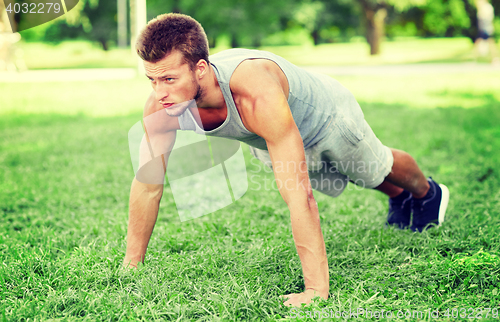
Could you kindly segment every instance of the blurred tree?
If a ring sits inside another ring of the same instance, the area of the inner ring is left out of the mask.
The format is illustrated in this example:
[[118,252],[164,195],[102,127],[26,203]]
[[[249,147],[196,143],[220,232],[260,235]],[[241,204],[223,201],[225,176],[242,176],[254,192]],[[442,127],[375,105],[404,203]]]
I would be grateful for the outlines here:
[[298,4],[295,10],[293,18],[298,24],[303,26],[310,34],[313,39],[315,45],[319,44],[320,38],[319,31],[323,26],[325,22],[331,19],[330,11],[325,10],[326,4],[325,2],[312,0],[308,1],[307,0]]
[[172,0],[167,2],[160,0],[150,0],[148,3],[148,18],[152,18],[160,14],[171,12],[180,12],[191,16],[201,23],[205,30],[211,46],[215,46],[215,41],[218,36],[225,34],[229,36],[233,47],[246,46],[259,46],[263,38],[272,33],[285,28],[293,13],[294,6],[299,0],[276,0],[272,1],[264,0],[214,0],[210,1],[190,0]]
[[41,40],[55,42],[59,42],[65,39],[78,38],[85,38],[91,40],[98,41],[106,51],[109,47],[109,41],[116,41],[117,37],[117,0],[79,0],[76,6],[66,14],[49,23],[40,26],[36,28],[25,30],[22,34],[25,39],[34,40]]
[[241,40],[244,45],[260,46],[263,38],[268,35],[286,28],[286,25],[292,15],[298,0],[277,0],[273,1],[263,0],[245,0],[239,2],[235,0],[237,12],[236,13],[240,20],[231,22],[231,18],[227,21],[230,23],[226,26],[233,36],[233,45],[240,46],[235,40]]
[[304,28],[310,33],[315,45],[324,42],[329,42],[333,41],[333,37],[348,38],[354,34],[359,25],[359,11],[357,7],[352,5],[351,1],[325,0],[305,0],[296,4],[292,18],[288,25],[292,25],[297,24]]
[[[419,36],[449,37],[462,35],[468,37],[473,41],[477,38],[477,11],[475,6],[473,0],[434,0],[421,7],[412,9],[405,13],[403,20],[415,23],[417,27]],[[500,18],[500,0],[492,0],[491,2],[495,9],[496,16]]]
[[127,0],[117,0],[117,19],[118,27],[117,31],[118,37],[118,47],[126,47],[128,43],[128,34],[127,23],[128,19]]
[[430,35],[443,36],[452,36],[460,35],[462,30],[470,28],[471,22],[464,5],[464,1],[460,0],[433,0],[423,7],[425,14],[423,18],[423,30],[428,32]]
[[[216,41],[222,35],[227,37],[233,47],[246,46],[259,46],[264,38],[279,31],[299,30],[304,35],[307,30],[315,44],[343,40],[363,33],[363,24],[366,39],[370,46],[370,54],[380,53],[380,40],[384,36],[386,24],[390,24],[389,36],[398,33],[423,36],[448,36],[465,35],[475,40],[477,32],[476,10],[472,0],[318,0],[193,0],[147,0],[147,14],[149,19],[166,12],[179,12],[187,14],[195,18],[204,26],[211,48],[216,45]],[[76,8],[54,22],[22,32],[25,39],[29,39],[29,35],[51,41],[60,41],[67,38],[85,38],[98,41],[106,51],[110,40],[115,40],[117,36],[117,0],[80,0]],[[500,0],[490,0],[495,8],[495,13],[500,16]]]
[[88,35],[90,39],[98,41],[102,46],[104,50],[108,50],[109,46],[108,41],[117,39],[117,0],[87,0],[83,9],[83,12],[88,18],[92,28]]
[[[380,53],[380,45],[381,39],[384,35],[385,31],[385,20],[387,16],[389,8],[393,8],[396,12],[403,12],[408,10],[413,7],[421,6],[426,4],[429,0],[357,0],[358,5],[362,8],[363,16],[366,26],[366,32],[365,36],[367,41],[370,46],[370,54],[375,55]],[[344,1],[346,0],[339,0]]]

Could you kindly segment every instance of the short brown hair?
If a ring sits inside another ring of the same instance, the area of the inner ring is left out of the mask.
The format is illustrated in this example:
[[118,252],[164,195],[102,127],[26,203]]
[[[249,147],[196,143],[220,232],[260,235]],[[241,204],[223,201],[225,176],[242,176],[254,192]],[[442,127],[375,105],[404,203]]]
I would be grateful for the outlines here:
[[136,49],[139,56],[144,60],[150,62],[155,63],[161,60],[173,50],[179,50],[183,55],[185,60],[189,65],[192,70],[201,58],[208,62],[209,51],[207,37],[201,24],[191,17],[186,15],[174,13],[168,13],[151,20],[140,34],[136,43]]

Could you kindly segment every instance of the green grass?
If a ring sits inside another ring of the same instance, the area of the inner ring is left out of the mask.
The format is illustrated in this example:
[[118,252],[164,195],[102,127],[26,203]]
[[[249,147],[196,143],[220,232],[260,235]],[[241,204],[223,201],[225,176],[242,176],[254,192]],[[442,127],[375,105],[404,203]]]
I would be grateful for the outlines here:
[[[432,38],[428,39],[408,38],[400,38],[393,41],[383,41],[381,54],[376,56],[370,56],[368,43],[361,41],[347,43],[295,46],[270,46],[259,48],[270,51],[282,56],[296,64],[303,65],[369,65],[438,62],[444,63],[473,61],[473,45],[469,38]],[[111,48],[108,52],[103,51],[97,43],[91,43],[83,41],[68,41],[56,45],[45,43],[21,43],[20,47],[23,51],[26,64],[29,69],[66,68],[136,67],[136,58],[131,49]],[[227,48],[222,46],[210,50],[214,53]],[[486,57],[479,60],[486,62]]]
[[382,43],[381,50],[381,54],[373,56],[369,55],[369,45],[365,42],[342,43],[336,44],[326,44],[315,46],[288,46],[264,47],[261,49],[272,51],[296,64],[303,65],[369,65],[435,62],[449,63],[450,62],[463,62],[473,60],[472,42],[467,38],[431,38],[427,39],[409,38],[407,39],[403,38],[393,41],[386,41]]
[[[20,119],[31,119],[32,114],[52,114],[75,115],[80,114],[90,116],[106,116],[127,115],[141,110],[145,103],[145,99],[153,89],[145,77],[131,80],[100,81],[86,82],[51,82],[29,83],[2,83],[2,105],[0,109],[0,115],[9,114],[30,115],[30,117],[20,117]],[[0,124],[4,122],[0,119]]]
[[[150,90],[146,81],[131,80],[85,83],[2,84],[0,116],[0,289],[0,321],[65,321],[256,320],[284,320],[294,312],[280,306],[279,295],[303,290],[299,259],[294,249],[287,208],[277,191],[258,191],[256,183],[272,176],[252,164],[246,147],[247,171],[252,177],[247,194],[232,205],[207,216],[181,223],[177,215],[170,188],[166,187],[157,224],[149,248],[145,265],[134,271],[120,269],[125,249],[129,188],[133,173],[128,153],[127,130],[141,118],[141,107]],[[500,101],[497,82],[486,74],[449,75],[374,77],[343,77],[338,79],[357,95],[366,117],[377,135],[387,145],[408,151],[415,157],[425,173],[448,185],[451,199],[446,222],[439,228],[420,233],[383,228],[388,202],[382,194],[369,190],[358,191],[353,185],[336,200],[316,193],[329,260],[331,298],[314,304],[307,310],[348,311],[357,309],[407,311],[464,308],[500,308],[500,236],[500,156]]]
[[104,51],[98,43],[93,43],[86,41],[68,41],[57,44],[34,42],[22,42],[19,46],[22,50],[24,59],[28,69],[74,68],[113,68],[136,67],[136,54],[129,48],[122,48],[112,47],[109,51]]

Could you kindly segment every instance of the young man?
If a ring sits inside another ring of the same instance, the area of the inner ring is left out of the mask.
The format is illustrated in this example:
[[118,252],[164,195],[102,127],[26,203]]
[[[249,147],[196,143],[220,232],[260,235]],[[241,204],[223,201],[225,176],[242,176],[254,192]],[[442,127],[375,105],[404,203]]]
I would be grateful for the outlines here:
[[[385,147],[376,137],[364,119],[363,113],[351,93],[330,77],[311,74],[268,52],[240,49],[224,51],[209,58],[206,36],[200,24],[188,16],[177,14],[165,14],[149,22],[137,41],[137,51],[143,60],[147,76],[152,83],[153,91],[146,103],[144,117],[164,110],[168,116],[162,121],[163,131],[154,135],[161,137],[168,152],[172,148],[177,129],[190,129],[207,135],[227,137],[248,143],[255,156],[261,160],[271,162],[277,182],[286,183],[278,185],[280,193],[289,208],[294,241],[302,266],[306,289],[303,293],[286,295],[286,305],[297,305],[310,302],[315,295],[327,299],[329,290],[328,264],[317,206],[312,192],[312,187],[331,196],[339,195],[349,180],[366,187],[380,190],[390,196],[388,223],[403,228],[408,227],[415,231],[421,231],[431,224],[439,225],[443,220],[448,200],[448,190],[423,175],[413,158],[405,152]],[[146,250],[156,220],[163,189],[162,182],[169,154],[162,155],[163,164],[146,174],[134,178],[131,189],[127,247],[124,265],[136,266],[139,261],[144,261]],[[311,177],[330,182],[341,180],[344,184],[324,185],[313,187]],[[322,167],[311,166],[306,160],[321,160]],[[196,114],[192,105],[184,103],[193,100],[197,103]],[[294,166],[278,167],[279,163]],[[151,148],[145,145],[146,155]],[[413,223],[409,222],[413,212]]]

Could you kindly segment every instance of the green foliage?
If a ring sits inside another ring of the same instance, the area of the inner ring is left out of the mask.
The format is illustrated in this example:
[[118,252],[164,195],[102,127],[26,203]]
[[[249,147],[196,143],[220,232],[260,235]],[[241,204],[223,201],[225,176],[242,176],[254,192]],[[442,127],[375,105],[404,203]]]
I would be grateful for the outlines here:
[[[311,37],[310,31],[303,28],[299,26],[294,26],[278,32],[272,34],[266,37],[262,41],[262,46],[278,46],[282,45],[291,46],[303,46],[312,45],[313,41]],[[337,36],[337,34],[334,35]]]
[[[392,0],[388,1],[376,0],[295,0],[289,1],[247,0],[241,1],[235,0],[202,2],[194,0],[174,0],[165,2],[161,0],[147,0],[147,15],[149,19],[168,12],[181,12],[192,16],[203,25],[208,36],[211,47],[217,47],[216,40],[223,35],[229,37],[231,46],[254,47],[273,44],[278,45],[308,43],[310,38],[316,44],[348,41],[353,37],[366,35],[367,10],[378,10],[382,8],[387,11],[386,25],[387,37],[406,36],[447,36],[464,36],[474,39],[477,34],[476,10],[472,0]],[[100,42],[105,49],[116,39],[116,1],[81,0],[76,8],[57,20],[22,32],[24,38],[31,41],[40,40],[58,42],[65,39],[82,38]],[[293,39],[292,33],[305,29],[310,36]],[[497,16],[500,16],[500,0],[491,0]]]
[[116,16],[117,6],[117,0],[106,1],[92,0],[80,0],[75,8],[59,18],[55,20],[34,28],[21,32],[22,37],[29,41],[46,41],[56,43],[69,39],[86,39],[99,42],[104,50],[108,50],[110,42],[116,41],[117,33],[117,20]]
[[[478,34],[477,25],[476,8],[472,0],[437,0],[429,2],[425,5],[413,8],[401,14],[397,17],[393,17],[391,23],[395,26],[404,26],[410,23],[415,24],[417,31],[414,35],[430,37],[444,37],[465,36],[474,41]],[[495,8],[496,20],[500,14],[500,1],[494,0],[490,2]],[[391,30],[390,26],[389,33],[393,32],[397,33],[397,30]]]
[[311,31],[311,32],[317,28],[316,25],[319,17],[322,12],[325,12],[325,3],[318,1],[310,1],[308,2],[303,2],[298,5],[294,14],[294,20],[299,24],[303,25],[306,29]]
[[[259,46],[263,38],[268,35],[283,29],[283,21],[287,21],[295,5],[296,1],[287,1],[283,0],[273,1],[262,0],[228,1],[216,0],[201,6],[199,1],[191,0],[177,1],[176,9],[181,12],[192,16],[196,19],[203,25],[212,44],[219,34],[229,34],[231,38],[233,46]],[[164,8],[157,14],[165,13]]]
[[[495,30],[500,30],[500,17],[496,17],[494,21],[494,26]],[[496,34],[494,35],[496,39],[500,38],[500,32],[496,32]]]
[[86,34],[83,29],[82,25],[75,26],[71,26],[66,23],[66,21],[60,20],[60,21],[50,24],[43,35],[43,40],[48,42],[55,43],[59,43],[63,40],[72,39],[76,39],[81,37]]
[[423,29],[433,35],[439,36],[452,35],[460,35],[463,29],[470,28],[471,24],[470,18],[467,14],[463,0],[438,0],[429,2],[427,6],[422,9],[426,11],[423,22]]
[[388,24],[386,27],[386,36],[391,39],[395,37],[414,37],[418,35],[418,30],[415,24],[415,23],[410,21],[410,22]]
[[299,25],[308,30],[315,44],[331,42],[347,41],[355,35],[359,34],[360,28],[359,9],[350,2],[340,1],[307,1],[300,4],[296,7],[295,12],[288,24],[290,26]]
[[402,12],[407,10],[413,7],[419,7],[424,5],[429,2],[431,1],[427,0],[388,0],[387,3],[393,6],[397,11]]
[[92,29],[88,34],[91,39],[100,42],[104,50],[108,50],[109,47],[108,42],[112,40],[116,42],[117,36],[117,20],[116,16],[117,0],[108,0],[102,1],[94,0],[94,2],[88,1],[83,9],[83,11],[89,19]]
[[[270,32],[279,30],[279,18],[286,10],[288,3],[283,1],[271,2],[267,2],[262,0],[228,1],[216,0],[209,3],[202,3],[192,0],[183,0],[173,1],[165,4],[164,1],[157,0],[155,1],[148,1],[148,20],[160,14],[171,12],[178,12],[192,16],[202,24],[209,39],[212,48],[216,45],[216,40],[219,36],[227,34],[235,46],[235,41],[239,46],[242,40],[245,45],[249,46],[257,44]],[[277,10],[279,5],[283,6],[282,10]],[[268,33],[264,30],[268,28]]]

